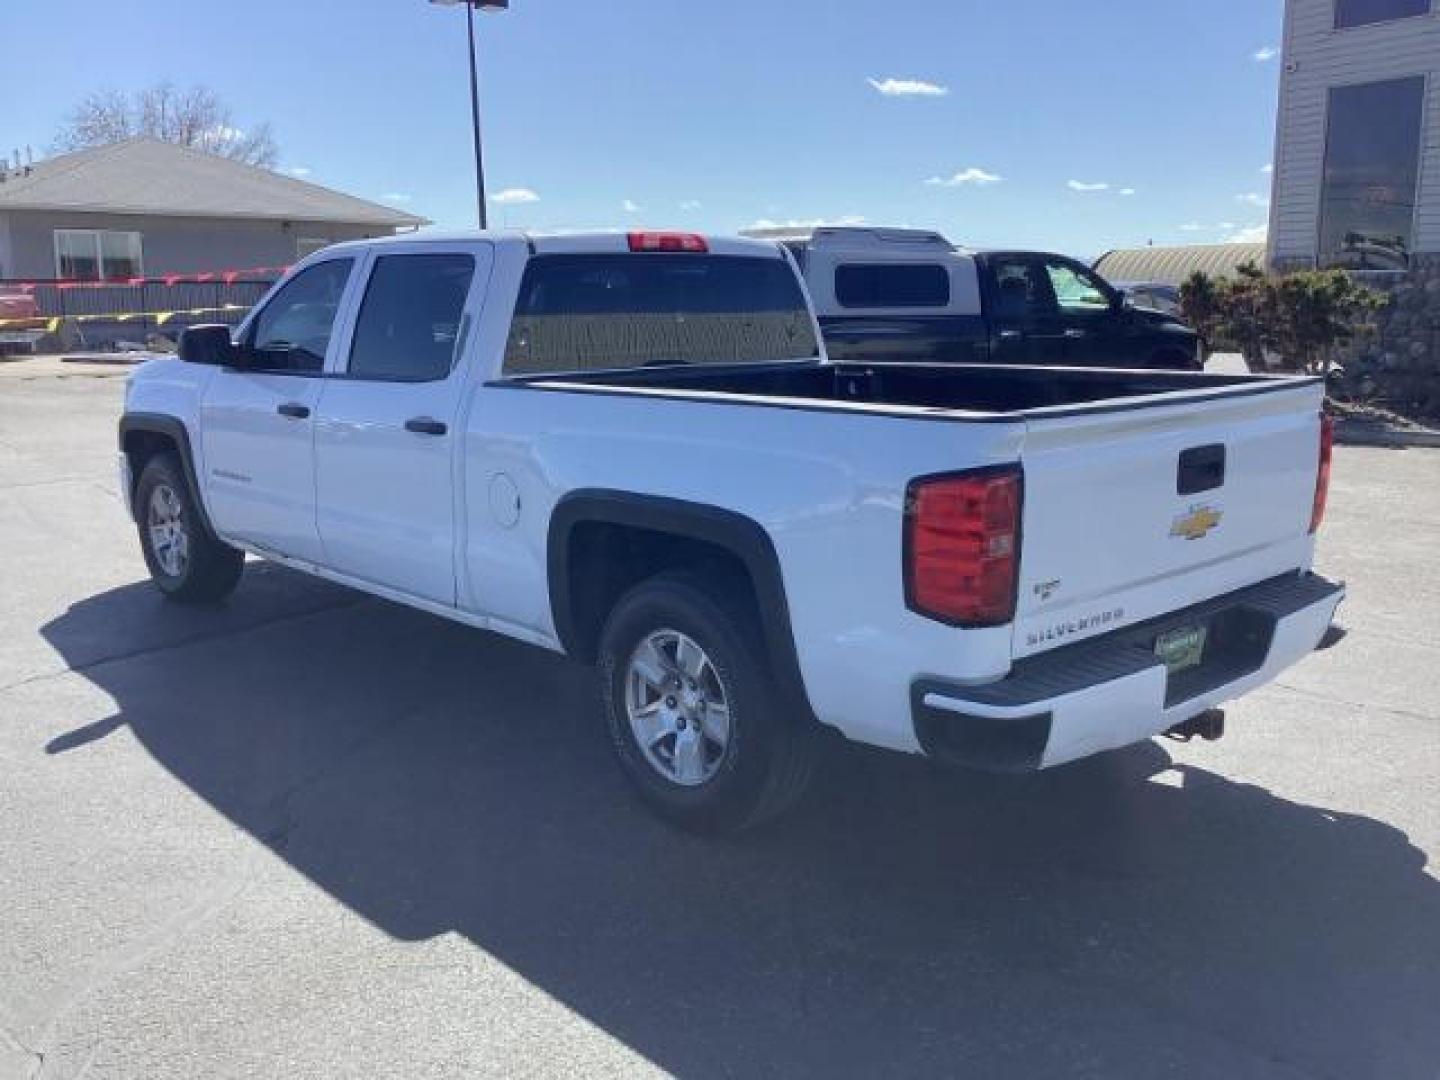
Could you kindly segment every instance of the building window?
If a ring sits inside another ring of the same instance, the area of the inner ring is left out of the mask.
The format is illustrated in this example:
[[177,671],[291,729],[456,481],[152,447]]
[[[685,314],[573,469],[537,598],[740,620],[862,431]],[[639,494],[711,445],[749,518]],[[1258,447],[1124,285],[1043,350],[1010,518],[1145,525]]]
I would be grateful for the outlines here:
[[140,232],[90,230],[55,230],[56,276],[63,279],[90,280],[133,278],[143,275],[142,240]]
[[1328,126],[1321,197],[1320,264],[1350,269],[1405,270],[1409,261],[1415,216],[1425,78],[1412,78],[1333,88],[1329,92]]
[[1432,0],[1335,0],[1335,29],[1344,29],[1428,14],[1431,9]]

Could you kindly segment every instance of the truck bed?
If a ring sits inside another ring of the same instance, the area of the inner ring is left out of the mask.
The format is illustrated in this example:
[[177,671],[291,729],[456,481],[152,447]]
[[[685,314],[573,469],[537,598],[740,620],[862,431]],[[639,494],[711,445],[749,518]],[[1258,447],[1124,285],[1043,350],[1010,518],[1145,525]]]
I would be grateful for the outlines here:
[[667,396],[726,395],[761,403],[803,407],[834,403],[890,410],[944,410],[976,419],[1019,419],[1042,410],[1044,416],[1073,411],[1104,411],[1118,406],[1137,407],[1149,404],[1175,404],[1178,395],[1200,399],[1291,388],[1309,381],[1304,378],[1143,370],[948,364],[836,364],[778,363],[730,366],[660,367],[527,378],[518,381],[531,386],[663,393]]

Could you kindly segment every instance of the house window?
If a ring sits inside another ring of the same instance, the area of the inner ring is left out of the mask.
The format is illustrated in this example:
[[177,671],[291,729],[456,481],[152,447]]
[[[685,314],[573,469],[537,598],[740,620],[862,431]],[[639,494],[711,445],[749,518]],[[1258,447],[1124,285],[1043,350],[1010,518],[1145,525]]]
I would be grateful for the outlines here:
[[1425,78],[1416,77],[1330,89],[1328,126],[1321,197],[1320,265],[1372,270],[1403,270],[1408,266],[1415,216]]
[[1431,11],[1432,0],[1335,0],[1335,29],[1344,29],[1427,14]]
[[55,230],[56,276],[63,279],[94,280],[138,277],[143,274],[141,233],[135,232],[92,230]]

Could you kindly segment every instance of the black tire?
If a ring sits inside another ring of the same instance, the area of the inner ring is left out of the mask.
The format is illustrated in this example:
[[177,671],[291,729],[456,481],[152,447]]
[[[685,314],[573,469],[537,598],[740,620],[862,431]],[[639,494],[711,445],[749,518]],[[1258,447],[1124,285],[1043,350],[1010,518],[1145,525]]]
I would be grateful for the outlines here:
[[[756,826],[787,811],[802,797],[812,773],[816,745],[814,723],[782,690],[764,660],[757,618],[748,606],[730,599],[736,592],[684,573],[663,573],[636,586],[623,597],[610,614],[602,634],[599,653],[600,685],[610,740],[623,772],[644,801],[663,818],[686,829],[711,834],[733,833]],[[626,684],[632,656],[650,635],[664,628],[680,632],[702,648],[722,685],[729,707],[729,739],[710,778],[695,786],[684,786],[667,777],[648,758],[632,730],[626,703]]]
[[[183,603],[214,603],[229,595],[238,583],[244,564],[244,553],[223,543],[209,529],[198,511],[195,499],[178,459],[173,454],[163,453],[152,457],[143,469],[136,485],[134,506],[142,553],[153,581],[167,599]],[[174,494],[175,524],[183,532],[185,552],[183,559],[177,562],[157,549],[151,522],[151,509],[158,492],[162,490],[161,501],[169,501],[163,492]]]

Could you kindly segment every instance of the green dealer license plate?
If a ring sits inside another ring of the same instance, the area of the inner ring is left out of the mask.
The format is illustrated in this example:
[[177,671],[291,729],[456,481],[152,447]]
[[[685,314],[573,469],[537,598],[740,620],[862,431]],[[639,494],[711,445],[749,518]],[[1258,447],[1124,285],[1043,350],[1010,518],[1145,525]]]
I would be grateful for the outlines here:
[[1158,636],[1154,646],[1154,654],[1164,662],[1170,674],[1175,674],[1197,666],[1201,663],[1207,632],[1205,626],[1190,626],[1172,630]]

